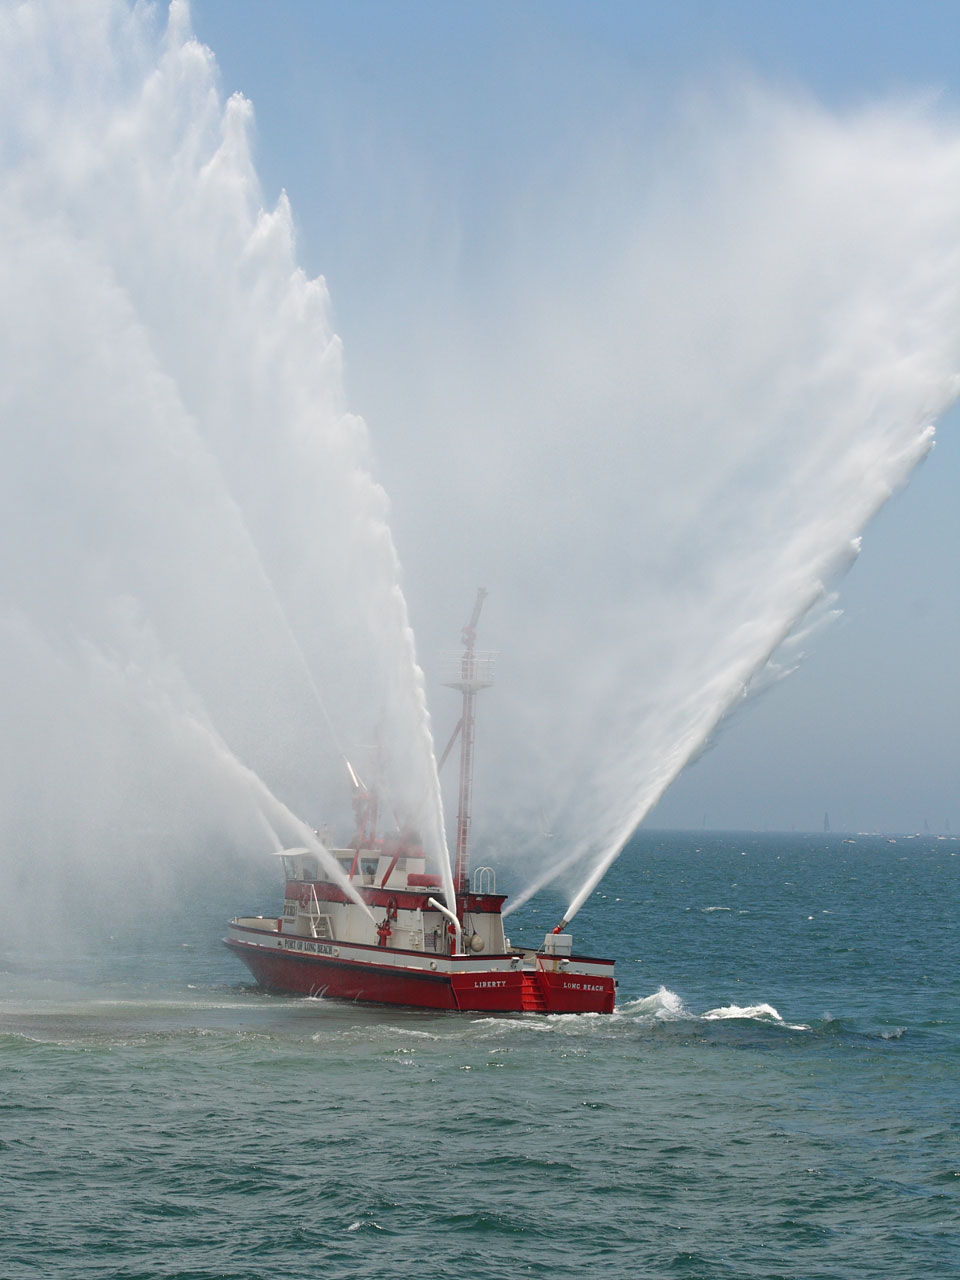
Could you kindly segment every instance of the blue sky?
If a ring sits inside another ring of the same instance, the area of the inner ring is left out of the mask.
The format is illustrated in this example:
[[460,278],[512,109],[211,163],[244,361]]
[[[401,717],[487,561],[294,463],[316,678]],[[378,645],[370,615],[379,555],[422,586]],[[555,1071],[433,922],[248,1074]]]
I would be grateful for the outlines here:
[[[394,500],[394,532],[407,569],[414,622],[418,622],[417,532],[403,444],[416,421],[415,387],[430,363],[414,332],[420,317],[449,315],[449,324],[489,338],[488,375],[497,380],[498,282],[511,266],[502,253],[519,220],[554,179],[588,235],[603,227],[603,193],[558,179],[574,158],[588,154],[596,132],[642,167],[668,170],[685,137],[680,102],[754,83],[843,112],[878,102],[924,99],[950,128],[960,109],[960,7],[941,3],[671,3],[293,3],[266,6],[253,0],[192,0],[194,31],[217,55],[225,93],[239,90],[255,104],[257,162],[268,204],[285,188],[294,207],[300,259],[308,273],[326,276],[345,353],[349,399],[369,424],[381,478]],[[960,683],[957,675],[960,419],[955,409],[940,422],[937,449],[867,530],[861,557],[839,588],[844,617],[820,635],[800,669],[722,728],[711,749],[676,783],[650,819],[651,825],[812,829],[828,810],[835,828],[904,830],[960,828],[957,735]],[[436,388],[433,408],[456,412],[450,393]],[[473,596],[472,566],[467,566],[458,599]],[[573,276],[579,269],[575,241],[566,241]]]

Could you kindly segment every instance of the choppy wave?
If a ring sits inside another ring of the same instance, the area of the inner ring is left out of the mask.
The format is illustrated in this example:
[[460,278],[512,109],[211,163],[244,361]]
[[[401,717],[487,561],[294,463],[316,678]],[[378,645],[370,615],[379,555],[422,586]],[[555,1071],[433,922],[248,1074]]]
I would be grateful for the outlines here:
[[[169,1248],[171,1226],[189,1233],[168,1270],[199,1277],[233,1274],[238,1239],[252,1260],[242,1275],[306,1276],[322,1255],[328,1280],[417,1274],[447,1240],[463,1250],[460,1267],[481,1278],[540,1272],[556,1239],[571,1246],[555,1273],[723,1276],[823,1272],[848,1280],[867,1274],[951,1274],[954,1248],[943,1227],[957,1188],[956,1127],[960,1033],[953,993],[957,961],[954,867],[942,854],[904,867],[873,852],[838,870],[835,842],[815,866],[802,843],[790,853],[822,900],[843,907],[844,950],[825,950],[782,889],[787,859],[759,858],[735,902],[758,909],[743,934],[699,913],[745,876],[738,842],[692,864],[681,839],[653,883],[639,858],[616,864],[624,901],[639,902],[649,924],[640,960],[635,916],[616,934],[619,917],[605,911],[597,925],[621,969],[621,1000],[613,1015],[468,1015],[268,995],[245,985],[219,948],[189,953],[161,921],[133,964],[92,955],[68,969],[31,960],[0,979],[0,1107],[11,1233],[6,1252],[38,1250],[10,1280],[89,1273],[142,1276],[144,1256]],[[94,1194],[111,1221],[89,1216]],[[890,1177],[890,1141],[897,1143],[897,1178]],[[50,1196],[56,1194],[60,1216],[51,1228]],[[124,1237],[109,1236],[114,1221],[128,1223]],[[896,1260],[890,1256],[891,1223],[897,1223]],[[904,904],[900,919],[885,910],[891,900]],[[697,1213],[680,1216],[692,1194]]]

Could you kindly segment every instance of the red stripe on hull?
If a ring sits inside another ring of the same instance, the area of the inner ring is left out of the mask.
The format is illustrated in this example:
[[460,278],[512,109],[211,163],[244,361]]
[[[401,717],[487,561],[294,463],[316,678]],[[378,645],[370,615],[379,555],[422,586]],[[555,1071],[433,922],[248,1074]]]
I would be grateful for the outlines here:
[[[370,907],[383,907],[395,902],[400,909],[415,910],[428,910],[429,899],[435,891],[432,886],[427,892],[400,888],[393,890],[388,887],[366,886],[355,883],[355,888]],[[341,886],[325,882],[287,881],[285,891],[285,900],[298,901],[303,893],[310,894],[311,887],[316,893],[318,903],[350,904],[353,900]],[[506,899],[505,895],[469,893],[458,898],[459,910],[482,914],[499,914]],[[410,876],[407,884],[414,884],[417,877]]]
[[448,975],[417,973],[413,971],[333,960],[321,957],[298,955],[227,941],[227,945],[243,960],[259,984],[271,991],[445,1010],[458,1008]]
[[[612,1013],[616,989],[613,979],[572,974],[532,973],[515,970],[444,974],[292,953],[227,940],[226,945],[242,959],[262,987],[279,992],[421,1008],[493,1013],[540,1011],[550,1013]],[[543,999],[533,1004],[524,995],[524,977],[536,984]]]

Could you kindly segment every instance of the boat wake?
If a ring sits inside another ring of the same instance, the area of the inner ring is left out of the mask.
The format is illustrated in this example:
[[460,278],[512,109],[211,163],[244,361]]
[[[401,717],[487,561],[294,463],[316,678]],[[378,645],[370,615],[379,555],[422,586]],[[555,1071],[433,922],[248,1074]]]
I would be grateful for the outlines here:
[[811,1029],[808,1024],[786,1022],[775,1007],[767,1002],[742,1005],[734,1003],[709,1009],[698,1014],[689,1010],[680,996],[662,986],[654,995],[629,1002],[620,1008],[621,1015],[625,1017],[665,1021],[683,1020],[709,1022],[724,1021],[749,1021],[796,1031],[807,1031]]
[[652,995],[629,1002],[619,1010],[622,1016],[636,1017],[666,1021],[687,1019],[692,1017],[680,996],[662,985],[657,992]]
[[643,1028],[669,1024],[698,1024],[722,1022],[745,1023],[792,1031],[812,1031],[810,1024],[787,1022],[773,1005],[762,1001],[748,1005],[732,1004],[709,1009],[701,1013],[691,1010],[680,995],[662,985],[655,993],[619,1004],[611,1015],[525,1014],[516,1018],[481,1018],[473,1020],[472,1027],[485,1033],[506,1034],[513,1032],[555,1033],[575,1035],[581,1032],[589,1035],[608,1026],[613,1033],[632,1026]]
[[812,1029],[808,1024],[799,1024],[787,1023],[773,1006],[767,1003],[760,1003],[755,1005],[743,1006],[734,1004],[707,1011],[700,1016],[706,1021],[727,1020],[752,1020],[772,1025],[779,1025],[791,1030],[804,1031]]

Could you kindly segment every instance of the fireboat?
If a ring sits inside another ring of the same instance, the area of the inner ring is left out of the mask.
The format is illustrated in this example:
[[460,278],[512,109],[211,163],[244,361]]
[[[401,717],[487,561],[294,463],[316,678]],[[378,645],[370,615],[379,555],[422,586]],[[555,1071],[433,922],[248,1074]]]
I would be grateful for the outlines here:
[[468,856],[477,694],[492,684],[496,654],[475,649],[476,630],[486,591],[480,588],[470,621],[462,630],[463,651],[444,683],[462,694],[462,715],[439,762],[441,768],[459,737],[460,766],[454,901],[444,903],[443,876],[428,866],[424,846],[413,832],[377,837],[378,799],[349,764],[358,827],[346,848],[291,848],[277,853],[286,885],[281,916],[234,917],[223,942],[247,965],[260,987],[273,992],[429,1009],[489,1013],[612,1013],[615,1002],[614,960],[574,955],[572,935],[557,926],[536,950],[513,947],[505,934],[502,912],[506,897],[497,893],[495,868],[477,865],[471,876]]

